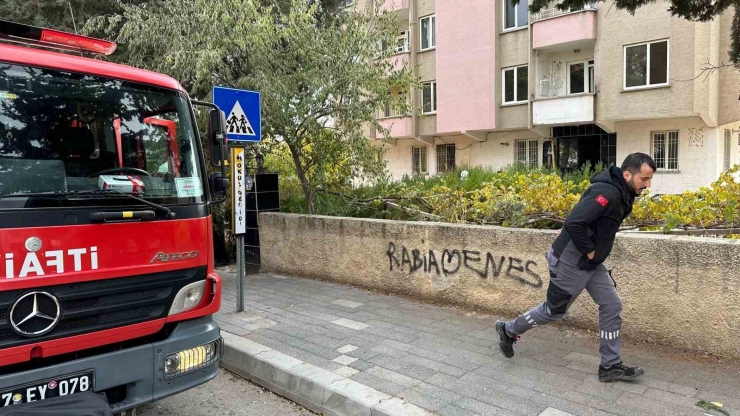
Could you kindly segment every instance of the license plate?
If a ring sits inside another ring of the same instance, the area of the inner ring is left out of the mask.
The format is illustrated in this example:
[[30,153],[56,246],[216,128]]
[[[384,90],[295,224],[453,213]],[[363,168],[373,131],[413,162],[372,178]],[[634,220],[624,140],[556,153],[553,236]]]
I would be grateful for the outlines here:
[[83,372],[35,382],[24,385],[13,387],[5,390],[0,393],[0,407],[4,407],[16,404],[26,403],[38,401],[60,396],[64,396],[87,391],[94,390],[94,370],[88,370]]

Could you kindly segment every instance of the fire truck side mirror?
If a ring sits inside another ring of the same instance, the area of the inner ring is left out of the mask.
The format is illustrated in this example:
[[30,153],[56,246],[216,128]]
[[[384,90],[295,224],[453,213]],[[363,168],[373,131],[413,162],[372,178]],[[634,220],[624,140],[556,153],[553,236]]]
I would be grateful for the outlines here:
[[226,125],[225,118],[222,111],[214,108],[210,110],[208,120],[208,126],[207,141],[208,141],[212,165],[218,167],[223,166],[225,161],[226,153],[226,132],[225,127]]
[[228,178],[224,178],[220,172],[212,172],[209,177],[210,187],[212,194],[217,200],[213,202],[220,202],[225,200],[228,188],[230,187],[230,181]]

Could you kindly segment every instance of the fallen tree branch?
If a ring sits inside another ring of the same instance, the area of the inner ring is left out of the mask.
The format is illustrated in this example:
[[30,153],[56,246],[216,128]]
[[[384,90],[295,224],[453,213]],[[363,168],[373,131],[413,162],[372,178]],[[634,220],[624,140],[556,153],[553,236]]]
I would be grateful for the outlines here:
[[437,221],[441,221],[442,219],[441,217],[433,214],[428,213],[418,210],[416,210],[399,205],[389,201],[383,201],[384,205],[399,209],[409,214],[428,218]]
[[358,203],[368,203],[377,201],[392,200],[401,200],[406,199],[402,197],[388,196],[381,196],[365,199],[361,199],[342,193],[328,190],[321,188],[317,188],[315,193],[324,193],[330,195],[335,196],[351,201]]
[[[440,222],[446,222],[444,217],[433,213],[435,209],[435,198],[448,197],[450,195],[440,194],[424,197],[416,195],[406,197],[391,195],[368,198],[358,198],[354,196],[317,187],[316,192],[339,197],[349,205],[364,208],[380,208],[373,203],[382,203],[383,209],[392,208],[403,212],[414,218],[430,220]],[[728,224],[718,223],[707,224],[699,228],[684,226],[665,231],[665,222],[660,220],[651,220],[635,223],[629,223],[619,228],[618,232],[632,232],[677,235],[707,235],[740,234],[740,230],[735,223]],[[564,224],[565,218],[552,213],[544,212],[525,216],[525,222],[520,226],[528,226],[547,221]],[[508,218],[494,216],[466,219],[463,213],[460,223],[501,226]],[[640,231],[646,227],[661,227],[661,230]],[[468,191],[462,195],[468,195],[477,191]]]

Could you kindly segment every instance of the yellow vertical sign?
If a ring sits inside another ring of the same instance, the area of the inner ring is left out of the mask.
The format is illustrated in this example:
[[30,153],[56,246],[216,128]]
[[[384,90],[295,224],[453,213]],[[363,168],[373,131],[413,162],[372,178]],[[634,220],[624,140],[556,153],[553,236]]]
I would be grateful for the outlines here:
[[234,235],[240,235],[245,233],[245,202],[244,187],[245,171],[244,148],[238,147],[232,147],[230,150],[230,159],[232,170],[232,181],[233,186],[232,201],[232,231]]

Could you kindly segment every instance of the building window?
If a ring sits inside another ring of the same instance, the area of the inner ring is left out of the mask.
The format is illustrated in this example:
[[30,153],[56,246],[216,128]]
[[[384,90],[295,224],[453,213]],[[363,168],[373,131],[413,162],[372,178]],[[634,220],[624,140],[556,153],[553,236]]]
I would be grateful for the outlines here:
[[586,66],[586,62],[578,62],[574,63],[569,63],[569,73],[568,80],[569,94],[576,94],[585,92],[587,89]]
[[624,88],[626,89],[653,86],[667,85],[669,77],[669,57],[668,40],[659,41],[627,46],[624,47]]
[[568,65],[568,78],[567,82],[569,94],[577,94],[586,92],[593,93],[594,73],[594,60],[588,60],[586,61],[582,61],[570,63]]
[[539,150],[539,140],[515,140],[515,155],[517,164],[520,164],[528,168],[533,169],[538,168]]
[[412,170],[414,175],[426,175],[428,172],[427,147],[412,147]]
[[410,49],[408,31],[401,31],[400,34],[397,39],[396,50],[397,53],[405,53],[410,51]]
[[502,72],[503,78],[503,103],[505,104],[520,103],[528,101],[528,67],[525,65],[517,67],[504,69]]
[[448,172],[454,170],[455,166],[455,144],[446,144],[444,145],[437,145],[437,172],[440,173]]
[[435,30],[435,15],[420,18],[420,50],[422,51],[436,47]]
[[422,86],[422,114],[431,114],[436,113],[437,109],[436,84],[435,80],[431,82],[423,83]]
[[732,132],[728,129],[724,129],[724,157],[723,170],[727,170],[730,169],[731,156],[731,152]]
[[503,0],[503,6],[504,10],[503,14],[504,18],[504,30],[509,30],[528,26],[528,0],[520,0],[518,4],[514,5],[512,0]]
[[588,60],[588,91],[593,94],[595,90],[594,85],[595,81],[594,72],[594,60],[590,60],[589,62]]
[[652,155],[658,169],[674,170],[678,170],[678,131],[665,131],[661,132],[653,132],[651,141]]

